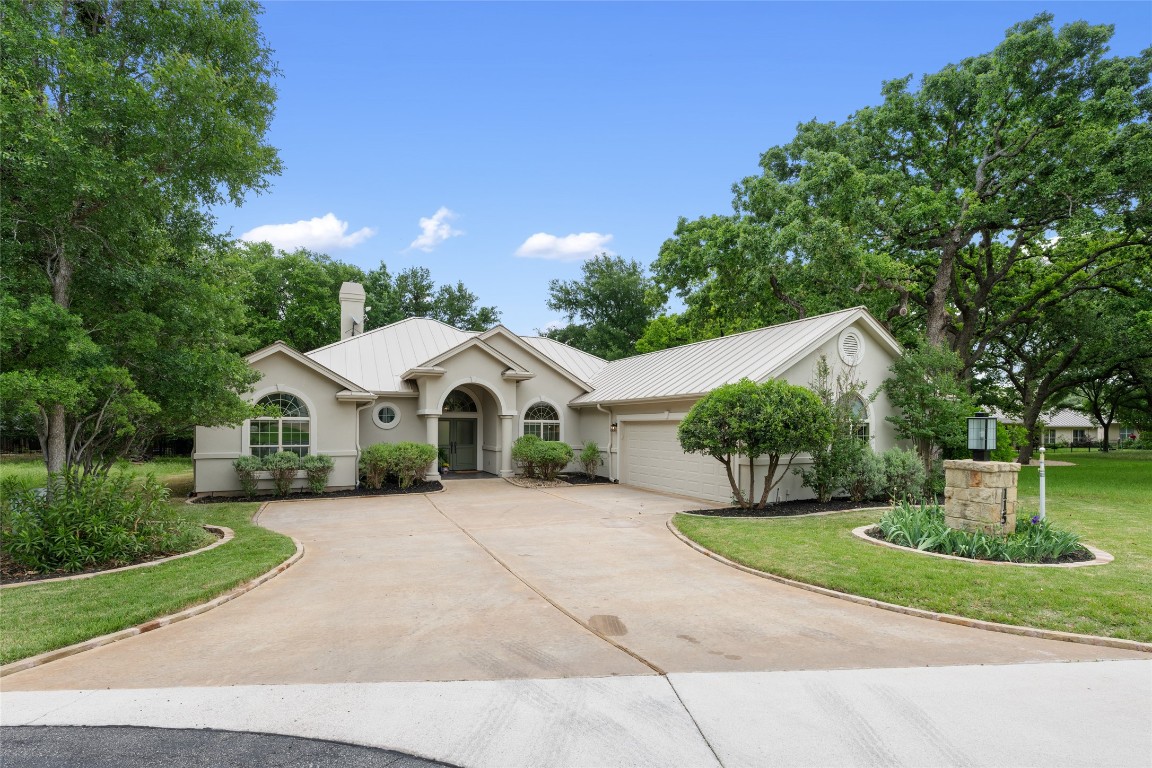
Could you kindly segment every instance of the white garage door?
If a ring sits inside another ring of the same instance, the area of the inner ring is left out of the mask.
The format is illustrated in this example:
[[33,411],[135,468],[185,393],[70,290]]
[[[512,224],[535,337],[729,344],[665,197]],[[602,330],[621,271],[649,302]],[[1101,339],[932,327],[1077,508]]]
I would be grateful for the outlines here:
[[677,422],[624,422],[623,427],[621,470],[621,481],[626,484],[718,502],[729,502],[733,494],[723,465],[712,457],[683,453],[676,436]]

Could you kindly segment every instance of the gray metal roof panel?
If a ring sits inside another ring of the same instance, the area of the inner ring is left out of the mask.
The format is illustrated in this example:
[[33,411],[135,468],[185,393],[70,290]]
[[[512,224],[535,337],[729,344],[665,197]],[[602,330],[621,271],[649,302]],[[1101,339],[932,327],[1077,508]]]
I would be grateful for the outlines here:
[[866,312],[860,308],[853,308],[792,322],[627,358],[609,363],[590,381],[595,390],[572,400],[573,404],[591,404],[601,402],[618,402],[700,395],[718,386],[745,378],[760,381],[775,375],[783,365],[816,343]]
[[608,363],[607,361],[558,341],[544,337],[519,337],[527,344],[540,353],[585,382],[591,381]]

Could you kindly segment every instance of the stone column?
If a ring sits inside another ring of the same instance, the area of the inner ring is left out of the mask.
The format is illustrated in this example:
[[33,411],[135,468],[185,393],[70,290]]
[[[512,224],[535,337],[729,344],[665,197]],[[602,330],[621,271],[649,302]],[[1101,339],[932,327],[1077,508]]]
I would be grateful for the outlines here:
[[[436,448],[438,448],[438,440],[439,434],[438,427],[439,417],[436,415],[424,415],[426,426],[426,442]],[[427,481],[439,481],[441,477],[438,471],[438,458],[434,458],[428,469],[424,478]]]
[[501,432],[500,477],[509,477],[515,474],[512,462],[512,445],[514,438],[515,415],[499,415]]
[[1004,535],[1015,531],[1018,475],[1021,465],[1010,462],[979,462],[971,460],[949,460],[944,462],[946,485],[944,493],[946,525],[955,529]]

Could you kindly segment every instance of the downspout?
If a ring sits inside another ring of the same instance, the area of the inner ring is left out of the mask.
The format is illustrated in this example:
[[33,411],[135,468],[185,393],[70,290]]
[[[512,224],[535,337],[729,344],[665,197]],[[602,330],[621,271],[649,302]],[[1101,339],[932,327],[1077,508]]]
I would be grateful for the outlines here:
[[609,480],[614,483],[617,481],[613,474],[612,467],[612,437],[613,433],[612,429],[613,417],[611,410],[605,410],[598,402],[595,408],[608,415],[609,429],[609,437],[607,443],[608,448],[607,453],[607,463]]
[[355,423],[356,445],[355,484],[355,488],[359,489],[359,462],[361,457],[362,449],[360,442],[360,416],[362,411],[374,405],[375,401],[366,404],[356,409]]

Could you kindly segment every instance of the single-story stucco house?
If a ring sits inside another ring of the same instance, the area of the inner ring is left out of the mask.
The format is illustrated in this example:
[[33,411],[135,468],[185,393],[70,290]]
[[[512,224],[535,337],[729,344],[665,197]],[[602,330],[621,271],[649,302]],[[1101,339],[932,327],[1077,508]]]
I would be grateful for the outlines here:
[[[609,362],[547,338],[519,336],[499,325],[485,332],[465,332],[431,319],[414,317],[361,334],[365,293],[359,284],[344,283],[340,296],[342,339],[304,354],[278,341],[246,358],[262,376],[250,399],[280,405],[281,418],[252,419],[235,428],[197,428],[195,438],[195,493],[226,494],[241,490],[232,462],[242,454],[264,455],[280,450],[328,454],[336,463],[329,482],[333,489],[355,487],[359,454],[364,447],[380,442],[419,441],[443,448],[452,470],[478,470],[501,476],[513,475],[512,442],[523,433],[566,442],[578,452],[586,441],[595,441],[607,456],[599,474],[622,483],[719,502],[730,501],[731,490],[721,463],[709,457],[683,453],[676,437],[677,424],[696,401],[716,387],[746,377],[758,382],[776,378],[808,386],[821,355],[838,368],[854,367],[868,394],[876,393],[901,349],[897,342],[862,306],[765,328]],[[880,452],[895,445],[888,400],[881,391],[870,402],[860,401],[858,433]],[[790,474],[774,493],[773,501],[810,496]],[[437,465],[431,465],[425,478],[440,479]],[[746,463],[741,482],[748,483]]]
[[[1104,428],[1093,418],[1078,411],[1067,408],[1061,408],[1042,414],[1040,418],[1043,425],[1042,440],[1044,445],[1048,447],[1063,445],[1100,445],[1104,439]],[[1113,444],[1118,441],[1122,444],[1130,440],[1138,439],[1137,429],[1114,422],[1109,428],[1108,441]],[[1006,415],[998,411],[992,411],[994,415],[1005,424],[1023,426],[1022,418],[1016,416]]]

